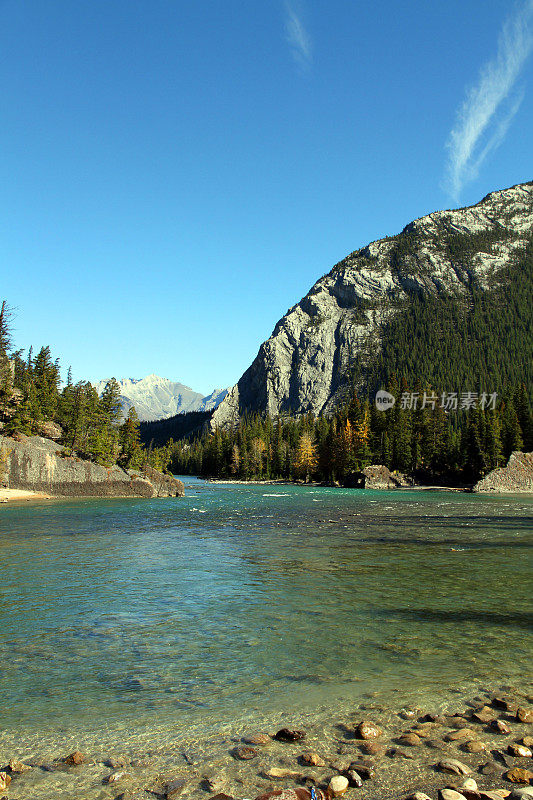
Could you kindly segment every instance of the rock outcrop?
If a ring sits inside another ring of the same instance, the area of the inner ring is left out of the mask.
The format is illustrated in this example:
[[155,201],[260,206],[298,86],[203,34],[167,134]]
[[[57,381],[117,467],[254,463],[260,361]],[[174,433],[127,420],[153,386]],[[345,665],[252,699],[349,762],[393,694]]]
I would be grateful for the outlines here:
[[400,473],[392,472],[384,465],[369,465],[360,472],[349,475],[344,485],[348,487],[387,490],[412,486],[413,482]]
[[36,436],[11,438],[0,436],[0,482],[9,488],[34,490],[56,496],[121,497],[144,497],[149,498],[175,496],[183,496],[184,490],[182,482],[151,468],[142,471],[124,470],[116,465],[108,468],[68,455],[64,447],[51,440]]
[[506,466],[502,468],[496,469],[489,473],[473,487],[473,492],[524,493],[533,493],[533,452],[527,453],[517,451],[512,453]]
[[[267,412],[273,416],[328,411],[342,399],[348,387],[347,379],[356,362],[376,356],[380,350],[380,330],[383,324],[416,294],[437,296],[443,292],[456,297],[466,297],[474,284],[482,289],[489,289],[501,269],[523,254],[533,231],[533,183],[526,183],[489,194],[477,205],[464,209],[435,212],[412,222],[398,236],[381,239],[349,255],[313,286],[309,293],[278,322],[270,338],[261,345],[256,359],[214,412],[210,427],[232,425],[243,412]],[[462,249],[461,257],[456,256],[458,246]]]

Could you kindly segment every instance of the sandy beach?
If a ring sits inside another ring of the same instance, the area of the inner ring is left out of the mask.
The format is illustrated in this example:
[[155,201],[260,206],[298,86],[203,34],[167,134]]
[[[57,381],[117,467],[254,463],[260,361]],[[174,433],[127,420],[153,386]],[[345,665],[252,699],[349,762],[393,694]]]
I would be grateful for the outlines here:
[[8,503],[13,502],[35,500],[50,499],[50,495],[45,493],[28,490],[3,488],[0,488],[0,503]]

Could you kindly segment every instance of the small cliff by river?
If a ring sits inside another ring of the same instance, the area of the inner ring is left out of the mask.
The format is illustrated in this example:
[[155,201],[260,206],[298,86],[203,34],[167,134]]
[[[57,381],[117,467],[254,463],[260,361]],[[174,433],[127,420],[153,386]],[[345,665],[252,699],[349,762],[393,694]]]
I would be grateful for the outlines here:
[[533,452],[527,453],[516,451],[512,453],[506,466],[502,468],[495,469],[489,473],[473,487],[473,492],[519,493],[533,493]]
[[53,496],[66,497],[143,497],[148,498],[184,496],[183,482],[147,466],[141,470],[125,470],[116,465],[107,467],[69,455],[65,448],[56,442],[39,436],[18,436],[14,438],[0,436],[0,485],[13,489],[23,489],[46,493]]

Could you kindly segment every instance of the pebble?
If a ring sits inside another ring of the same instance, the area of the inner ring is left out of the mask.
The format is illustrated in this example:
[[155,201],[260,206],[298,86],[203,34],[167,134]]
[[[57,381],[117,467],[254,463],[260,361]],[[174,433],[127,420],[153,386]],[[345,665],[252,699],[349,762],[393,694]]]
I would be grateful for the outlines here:
[[522,737],[521,742],[524,746],[531,748],[533,748],[533,737],[529,736],[526,736]]
[[438,791],[439,800],[466,800],[466,798],[459,792],[453,789],[445,788]]
[[404,719],[411,719],[417,716],[418,713],[420,713],[420,709],[416,708],[404,708],[399,712],[399,716]]
[[461,784],[459,788],[464,789],[471,792],[478,792],[478,784],[474,779],[469,777],[464,780]]
[[238,760],[250,760],[254,758],[258,755],[257,751],[251,747],[245,746],[240,746],[235,748],[231,751],[234,758]]
[[303,764],[310,766],[317,766],[322,767],[326,766],[326,762],[315,752],[306,752],[301,755],[300,759]]
[[298,730],[294,730],[283,728],[276,733],[274,738],[279,741],[290,742],[300,741],[305,738],[306,734],[304,731]]
[[489,706],[483,706],[482,708],[477,710],[472,713],[472,719],[482,724],[487,724],[491,722],[494,718],[494,709]]
[[350,767],[351,761],[348,759],[335,759],[328,762],[331,769],[335,770],[340,773],[346,772]]
[[[311,791],[305,788],[297,787],[299,788],[281,789],[275,789],[270,791],[255,798],[255,800],[282,800],[311,800]],[[314,790],[316,800],[325,800],[325,795],[320,789],[316,788]]]
[[477,753],[485,751],[487,748],[485,744],[476,740],[466,742],[463,746],[464,750],[469,753]]
[[375,777],[375,772],[374,768],[370,765],[362,762],[356,761],[350,762],[349,769],[354,770],[361,776],[363,780],[369,780]]
[[165,796],[167,800],[173,800],[181,794],[187,784],[186,780],[179,778],[177,778],[167,783],[165,792]]
[[507,735],[511,733],[511,729],[509,725],[504,721],[499,719],[495,719],[490,723],[490,727],[497,733]]
[[[234,800],[234,798],[233,797],[222,792],[210,796],[209,800]],[[146,800],[146,798],[143,798],[143,800]]]
[[350,769],[347,773],[347,777],[349,781],[349,786],[360,788],[363,784],[363,779],[356,770]]
[[458,760],[452,759],[441,760],[437,765],[437,769],[444,772],[448,772],[454,774],[469,775],[472,771],[468,766]]
[[376,742],[368,741],[360,745],[360,750],[365,753],[369,755],[375,756],[382,755],[384,751],[383,745]]
[[12,759],[9,761],[8,768],[11,774],[21,774],[31,769],[32,767],[19,761],[15,759]]
[[403,734],[399,737],[398,742],[403,745],[412,746],[420,746],[422,742],[421,738],[415,733],[411,732],[408,732]]
[[266,777],[270,779],[294,779],[296,780],[302,778],[302,773],[297,771],[291,770],[286,768],[276,767],[271,767],[271,768],[264,770],[262,774]]
[[480,793],[481,800],[503,800],[511,794],[506,790],[484,791],[482,790]]
[[533,723],[533,710],[524,708],[519,706],[516,713],[516,718],[517,722],[526,723]]
[[339,796],[343,794],[348,790],[349,782],[347,778],[341,775],[338,775],[331,778],[328,786],[328,790],[334,797]]
[[68,765],[76,765],[74,766],[81,765],[85,760],[85,756],[79,751],[75,751],[68,756],[64,758],[64,763]]
[[224,787],[226,783],[226,775],[214,774],[212,775],[205,775],[203,779],[202,784],[210,791],[216,792],[220,793]]
[[531,749],[522,745],[518,744],[509,744],[508,747],[508,752],[512,755],[516,757],[530,758],[533,757],[533,753]]
[[514,767],[513,769],[507,771],[504,776],[506,779],[514,783],[519,783],[528,784],[533,781],[533,772],[523,768],[518,767]]
[[431,800],[431,798],[426,794],[422,792],[416,791],[407,797],[405,800]]
[[116,770],[129,766],[130,762],[125,756],[119,756],[117,757],[111,757],[105,761],[104,760],[104,765],[110,767],[111,769]]
[[456,730],[448,734],[443,739],[448,742],[461,741],[467,741],[475,739],[477,736],[476,732],[468,728],[461,728],[463,729]]
[[478,772],[486,776],[491,776],[500,775],[501,771],[501,767],[493,761],[489,761],[482,765],[478,768]]
[[0,790],[5,790],[8,786],[11,781],[11,777],[4,771],[0,771]]
[[414,760],[414,755],[406,751],[399,748],[390,748],[386,751],[386,755],[391,758],[403,758],[409,760]]
[[456,729],[460,729],[468,726],[468,720],[461,714],[457,714],[452,716],[448,717],[447,723],[449,727]]
[[418,720],[422,723],[429,722],[442,725],[446,723],[446,718],[439,714],[427,714],[422,717]]
[[380,728],[372,722],[368,721],[361,721],[357,726],[355,730],[355,734],[357,738],[365,740],[377,738],[381,736],[382,732]]
[[249,745],[262,746],[272,743],[272,738],[268,734],[264,733],[258,733],[256,734],[252,734],[248,736],[243,737],[242,741]]
[[110,784],[114,783],[118,781],[125,776],[126,773],[123,771],[115,771],[105,778],[104,781],[105,784]]

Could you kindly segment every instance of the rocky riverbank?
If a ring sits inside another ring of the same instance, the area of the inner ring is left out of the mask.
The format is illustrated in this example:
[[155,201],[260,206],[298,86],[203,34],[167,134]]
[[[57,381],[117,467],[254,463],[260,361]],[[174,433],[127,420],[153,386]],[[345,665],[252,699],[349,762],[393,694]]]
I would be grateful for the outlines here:
[[533,452],[527,453],[516,451],[512,453],[506,466],[492,471],[476,484],[473,489],[474,492],[515,493],[533,493]]
[[63,446],[52,440],[38,436],[27,437],[19,434],[16,438],[0,436],[0,484],[4,488],[22,490],[60,497],[144,497],[148,498],[184,496],[183,482],[149,467],[142,470],[125,470],[116,465],[107,467],[69,455]]
[[62,752],[39,753],[19,743],[8,751],[4,742],[1,754],[0,788],[10,800],[45,800],[76,797],[85,800],[138,800],[188,798],[195,800],[224,800],[246,798],[306,800],[340,797],[364,800],[391,798],[421,800],[527,800],[533,796],[533,695],[531,689],[519,690],[504,686],[496,690],[481,688],[475,696],[429,709],[412,706],[390,710],[374,702],[365,702],[345,717],[313,720],[295,729],[291,724],[277,730],[250,729],[205,748],[195,741],[162,745],[156,737],[147,752],[104,752],[101,744],[90,751],[74,749]]

